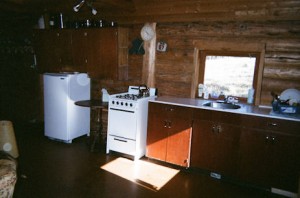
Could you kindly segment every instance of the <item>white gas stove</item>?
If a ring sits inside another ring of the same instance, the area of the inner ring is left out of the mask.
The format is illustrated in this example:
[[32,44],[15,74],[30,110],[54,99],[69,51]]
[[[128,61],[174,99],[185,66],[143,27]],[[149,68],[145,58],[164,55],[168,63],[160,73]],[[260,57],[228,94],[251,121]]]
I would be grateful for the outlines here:
[[129,86],[128,91],[129,92],[112,95],[110,95],[109,102],[108,112],[107,149],[106,148],[107,153],[114,151],[122,153],[133,156],[135,160],[145,155],[146,149],[147,126],[148,110],[148,101],[156,97],[156,88],[151,88],[143,87],[146,94],[141,94],[141,86]]

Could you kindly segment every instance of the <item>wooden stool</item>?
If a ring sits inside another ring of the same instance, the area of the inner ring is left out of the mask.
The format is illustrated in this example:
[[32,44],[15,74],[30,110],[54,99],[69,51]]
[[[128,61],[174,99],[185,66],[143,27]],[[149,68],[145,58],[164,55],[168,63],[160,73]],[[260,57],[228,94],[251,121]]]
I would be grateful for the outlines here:
[[102,118],[102,111],[103,109],[108,107],[108,102],[103,102],[100,100],[85,100],[83,101],[79,101],[75,102],[76,105],[86,107],[90,107],[90,108],[95,110],[97,114],[96,119],[96,130],[90,132],[90,151],[92,152],[96,151],[97,144],[100,144],[100,148],[101,146],[105,146],[105,141],[103,137],[102,131],[103,127]]

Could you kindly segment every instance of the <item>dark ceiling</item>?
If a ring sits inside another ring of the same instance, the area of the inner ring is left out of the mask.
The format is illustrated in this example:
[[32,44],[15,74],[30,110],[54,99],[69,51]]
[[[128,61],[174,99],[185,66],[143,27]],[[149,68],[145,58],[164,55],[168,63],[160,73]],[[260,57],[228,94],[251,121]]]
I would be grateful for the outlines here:
[[129,24],[149,22],[187,22],[212,21],[280,21],[285,20],[300,21],[300,0],[208,0],[85,0],[92,4],[98,12],[97,15],[92,15],[91,11],[86,2],[77,13],[73,11],[73,6],[82,0],[0,0],[0,22],[20,21],[21,18],[25,21],[31,20],[35,23],[43,14],[54,15],[61,13],[71,20],[102,19],[110,21],[115,21],[121,24]]
[[70,18],[107,18],[113,19],[113,16],[116,12],[118,16],[125,15],[129,13],[134,11],[135,7],[132,0],[88,0],[92,5],[98,12],[96,16],[92,15],[91,10],[85,3],[79,11],[80,12],[73,12],[73,6],[77,4],[81,0],[20,0],[0,0],[0,21],[11,21],[23,19],[25,20],[29,19],[34,20],[38,19],[40,16],[46,13],[50,15],[57,15],[58,13],[62,13]]

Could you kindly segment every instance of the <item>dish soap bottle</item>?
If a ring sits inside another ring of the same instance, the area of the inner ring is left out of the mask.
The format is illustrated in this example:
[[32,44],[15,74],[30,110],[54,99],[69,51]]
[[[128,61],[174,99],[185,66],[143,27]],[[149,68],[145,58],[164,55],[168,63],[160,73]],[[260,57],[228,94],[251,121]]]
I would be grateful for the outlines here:
[[204,85],[203,84],[199,84],[198,87],[198,97],[202,97],[202,96],[204,92]]
[[253,104],[254,96],[254,92],[255,92],[254,88],[250,88],[248,91],[248,94],[247,103],[252,104]]

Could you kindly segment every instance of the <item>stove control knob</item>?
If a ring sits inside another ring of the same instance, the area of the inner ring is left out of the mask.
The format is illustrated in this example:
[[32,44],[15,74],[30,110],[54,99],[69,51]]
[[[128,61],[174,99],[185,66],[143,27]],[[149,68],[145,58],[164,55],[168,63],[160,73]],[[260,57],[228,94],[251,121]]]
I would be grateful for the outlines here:
[[132,105],[134,104],[130,103],[130,107],[134,106]]
[[119,102],[117,100],[116,104],[119,105]]
[[121,102],[122,107],[123,106],[123,102]]
[[112,104],[115,104],[115,101],[112,101]]
[[128,103],[125,103],[125,106],[128,106]]

